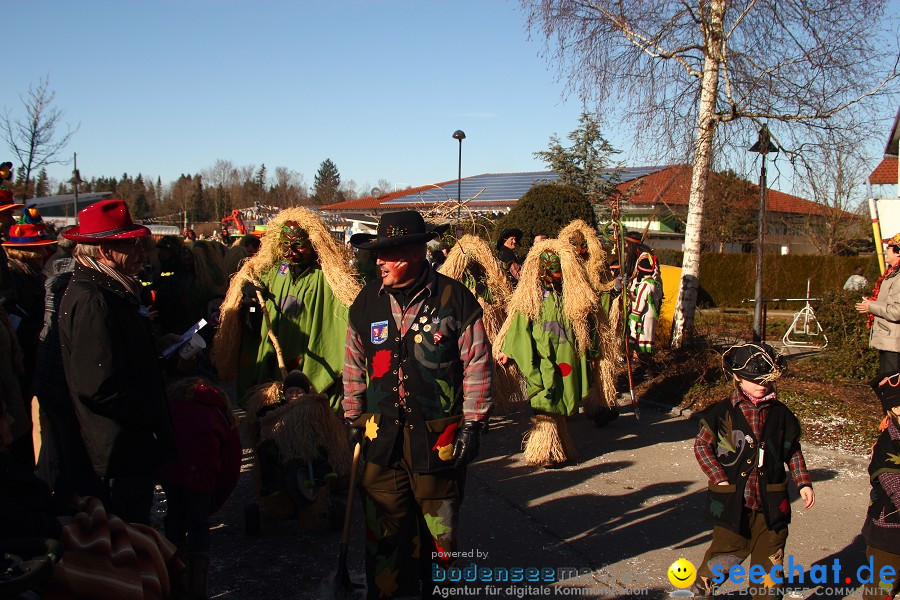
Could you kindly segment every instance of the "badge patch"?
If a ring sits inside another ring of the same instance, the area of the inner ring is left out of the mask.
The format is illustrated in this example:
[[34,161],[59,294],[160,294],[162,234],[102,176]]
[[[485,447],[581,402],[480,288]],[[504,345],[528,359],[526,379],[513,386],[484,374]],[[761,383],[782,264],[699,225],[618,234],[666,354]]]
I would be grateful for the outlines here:
[[387,320],[371,323],[371,343],[376,344],[381,344],[387,341],[388,337],[388,322]]
[[286,262],[282,262],[280,265],[278,273],[279,276],[283,276],[286,275],[289,269],[289,264]]

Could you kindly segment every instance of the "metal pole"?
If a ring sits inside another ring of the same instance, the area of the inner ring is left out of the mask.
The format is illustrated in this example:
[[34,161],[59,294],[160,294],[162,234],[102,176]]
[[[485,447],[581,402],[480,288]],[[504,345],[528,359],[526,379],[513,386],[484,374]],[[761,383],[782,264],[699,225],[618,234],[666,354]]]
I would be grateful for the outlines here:
[[458,204],[457,217],[458,222],[461,215],[461,154],[462,140],[460,137],[459,142],[459,151],[458,174],[458,181],[457,200]]
[[765,208],[766,192],[766,157],[769,141],[768,130],[764,127],[760,133],[760,149],[761,161],[760,184],[760,197],[758,227],[757,254],[754,313],[753,332],[754,342],[760,342],[764,340],[763,304],[762,298],[764,252],[765,220],[766,212]]
[[78,172],[77,165],[77,153],[73,153],[73,160],[75,177],[74,186],[74,224],[77,225],[78,223],[78,188],[80,180],[80,176]]

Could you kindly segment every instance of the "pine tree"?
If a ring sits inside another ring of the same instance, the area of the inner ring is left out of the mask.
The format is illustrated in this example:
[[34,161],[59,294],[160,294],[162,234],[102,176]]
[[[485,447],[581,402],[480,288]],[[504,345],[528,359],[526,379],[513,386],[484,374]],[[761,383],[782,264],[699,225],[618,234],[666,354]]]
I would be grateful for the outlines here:
[[47,172],[45,168],[41,168],[35,183],[35,197],[44,197],[49,195],[48,185],[49,185]]
[[340,186],[340,175],[336,166],[329,158],[322,162],[314,180],[314,193],[313,198],[317,204],[327,204],[333,202],[338,195]]

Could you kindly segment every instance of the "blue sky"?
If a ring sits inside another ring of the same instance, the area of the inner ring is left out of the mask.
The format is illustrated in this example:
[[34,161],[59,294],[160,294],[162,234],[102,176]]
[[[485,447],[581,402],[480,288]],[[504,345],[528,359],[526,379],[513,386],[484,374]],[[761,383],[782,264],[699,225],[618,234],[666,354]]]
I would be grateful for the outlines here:
[[[182,173],[199,173],[221,158],[242,165],[283,166],[302,174],[309,187],[322,160],[330,158],[359,191],[369,190],[380,178],[402,187],[456,179],[459,144],[451,134],[461,128],[468,135],[462,146],[462,175],[544,169],[532,152],[545,149],[551,133],[563,137],[576,126],[582,107],[577,96],[566,97],[552,65],[540,56],[542,40],[528,40],[523,13],[515,0],[296,0],[155,0],[86,0],[32,0],[4,4],[4,45],[8,52],[0,95],[0,108],[22,115],[20,95],[46,75],[68,122],[81,125],[65,153],[76,152],[83,177],[141,173],[169,184]],[[603,126],[604,135],[623,152],[618,158],[634,166],[654,162],[632,150],[628,133],[612,122]],[[882,139],[872,141],[873,166],[878,163],[894,113],[891,109]],[[49,167],[51,179],[69,179],[72,165]],[[783,178],[775,177],[770,185],[785,189]],[[0,160],[15,160],[4,146]]]
[[[46,74],[67,122],[81,124],[66,153],[76,152],[82,176],[142,174],[172,182],[181,173],[196,173],[222,158],[239,165],[285,166],[304,175],[308,186],[323,159],[334,160],[344,180],[354,180],[360,188],[383,179],[404,187],[457,178],[459,145],[451,136],[459,128],[467,134],[462,150],[462,175],[543,169],[531,153],[546,148],[550,134],[564,135],[575,127],[582,108],[578,98],[562,99],[562,85],[540,55],[541,43],[528,40],[518,3],[503,0],[438,2],[386,0],[289,2],[285,1],[79,2],[17,2],[4,6],[4,45],[8,50],[0,106],[21,114],[20,94]],[[68,179],[72,167],[51,166],[50,177]]]

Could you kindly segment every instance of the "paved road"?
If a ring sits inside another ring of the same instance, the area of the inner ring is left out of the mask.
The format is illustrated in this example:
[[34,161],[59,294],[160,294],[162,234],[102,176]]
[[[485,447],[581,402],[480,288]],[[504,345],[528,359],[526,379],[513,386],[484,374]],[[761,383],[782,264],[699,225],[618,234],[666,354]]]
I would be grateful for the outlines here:
[[[536,470],[523,464],[519,446],[529,418],[523,411],[498,418],[483,440],[482,458],[470,467],[461,526],[461,549],[479,558],[461,559],[462,567],[474,562],[480,567],[494,569],[524,567],[576,569],[581,576],[566,573],[565,579],[543,588],[528,588],[526,584],[499,584],[498,596],[485,584],[469,584],[470,597],[526,598],[576,594],[582,587],[586,593],[575,597],[633,598],[626,588],[642,588],[641,597],[664,598],[673,589],[666,576],[667,567],[679,557],[698,563],[710,539],[710,524],[702,516],[706,481],[693,457],[692,442],[698,427],[696,421],[646,407],[639,422],[628,412],[602,430],[584,419],[571,422],[571,432],[581,456],[577,464],[556,470]],[[315,534],[301,532],[295,523],[265,522],[260,536],[244,536],[242,530],[241,508],[252,498],[249,473],[245,473],[234,496],[218,515],[213,535],[212,595],[230,600],[272,597],[327,598],[337,559],[339,535],[334,532]],[[804,451],[815,482],[818,503],[808,512],[802,510],[795,489],[792,493],[794,518],[786,552],[807,569],[814,563],[832,564],[836,557],[843,567],[842,578],[863,561],[863,546],[858,536],[868,498],[865,457],[846,456],[807,444]],[[351,572],[358,581],[363,580],[362,527],[357,509],[350,555]],[[817,595],[812,588],[796,598],[845,597],[841,594]]]

